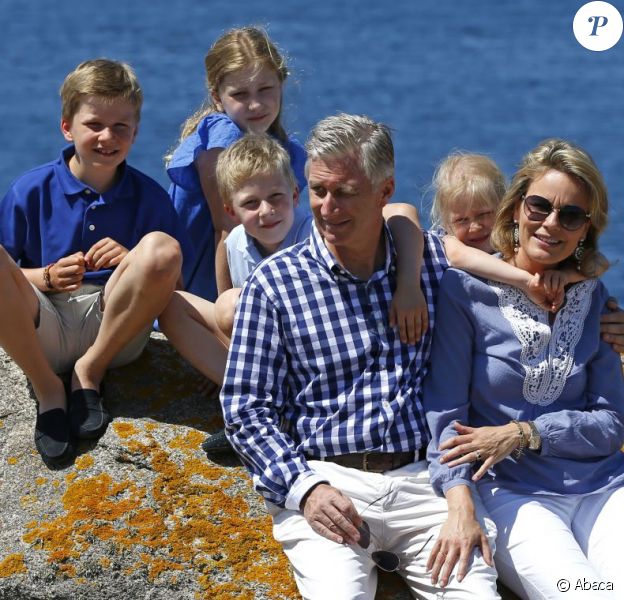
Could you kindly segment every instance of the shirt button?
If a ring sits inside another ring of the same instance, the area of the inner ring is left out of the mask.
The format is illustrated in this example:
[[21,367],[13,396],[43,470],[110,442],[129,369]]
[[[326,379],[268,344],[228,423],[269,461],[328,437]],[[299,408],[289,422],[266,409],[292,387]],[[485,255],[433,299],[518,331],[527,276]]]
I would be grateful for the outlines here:
[[95,229],[95,225],[91,224],[90,226],[89,224],[89,229],[90,231],[94,231]]
[[87,195],[91,195],[91,190],[89,189],[85,189],[85,194]]
[[91,210],[96,210],[97,206],[93,206],[92,205]]
[[382,403],[383,407],[387,409],[390,407],[390,403],[386,400],[383,400]]

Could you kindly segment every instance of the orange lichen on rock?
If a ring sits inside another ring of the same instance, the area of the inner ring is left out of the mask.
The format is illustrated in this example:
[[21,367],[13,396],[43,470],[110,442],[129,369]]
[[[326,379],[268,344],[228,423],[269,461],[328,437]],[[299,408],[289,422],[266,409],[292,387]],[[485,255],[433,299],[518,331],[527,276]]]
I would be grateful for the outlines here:
[[[59,566],[59,573],[67,577],[82,576],[80,558],[91,547],[97,544],[97,552],[109,556],[124,556],[124,573],[139,571],[151,583],[167,576],[171,582],[177,573],[194,574],[202,598],[214,600],[254,598],[253,589],[259,586],[275,598],[291,598],[297,595],[288,564],[279,546],[272,538],[270,518],[265,515],[258,517],[249,516],[249,507],[243,496],[251,491],[248,487],[240,492],[240,468],[233,478],[228,470],[198,457],[198,448],[203,436],[203,432],[191,431],[176,436],[165,449],[154,439],[147,427],[141,431],[132,424],[120,423],[113,430],[125,441],[121,461],[126,462],[138,456],[147,461],[154,475],[152,483],[143,485],[127,479],[116,481],[107,473],[81,478],[74,472],[74,478],[66,477],[67,488],[62,499],[64,513],[50,521],[30,523],[23,540],[48,553],[48,560]],[[140,439],[126,439],[140,433]]]
[[16,465],[18,462],[18,458],[13,456],[7,458],[7,463],[11,465]]
[[75,462],[75,468],[79,470],[85,470],[89,468],[94,465],[94,460],[92,456],[87,454],[77,458]]
[[26,573],[27,569],[25,564],[23,555],[19,553],[8,554],[4,559],[0,561],[0,577],[4,578],[15,575]]
[[127,438],[138,434],[139,432],[135,425],[129,422],[114,422],[112,426],[114,431],[120,438],[127,439]]
[[48,479],[44,477],[37,477],[35,480],[35,484],[39,486],[44,485],[46,482],[47,484]]

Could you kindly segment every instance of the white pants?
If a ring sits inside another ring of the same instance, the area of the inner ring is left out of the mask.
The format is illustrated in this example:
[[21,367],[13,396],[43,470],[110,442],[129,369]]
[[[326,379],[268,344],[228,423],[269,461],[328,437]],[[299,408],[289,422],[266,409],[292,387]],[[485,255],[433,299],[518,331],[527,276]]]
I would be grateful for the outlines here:
[[[478,550],[474,552],[468,575],[459,584],[454,573],[445,589],[432,586],[426,563],[440,528],[448,516],[446,499],[436,496],[430,484],[426,461],[421,461],[383,474],[371,473],[339,466],[330,462],[308,461],[311,467],[352,500],[356,508],[370,527],[371,543],[366,550],[357,545],[340,545],[316,534],[299,511],[283,509],[271,504],[266,505],[273,518],[273,531],[275,539],[280,542],[293,567],[299,591],[305,600],[374,600],[377,580],[377,570],[369,554],[375,550],[389,550],[399,555],[401,562],[398,573],[404,578],[414,597],[423,599],[484,600],[499,598],[496,588],[496,570],[487,565]],[[478,518],[493,550],[497,531],[491,520],[486,517],[479,497],[476,493],[475,503]],[[432,538],[419,555],[414,557],[432,534]],[[367,508],[368,503],[382,498]]]
[[481,488],[483,501],[498,530],[496,564],[501,580],[519,596],[530,599],[589,600],[624,598],[624,564],[622,558],[622,543],[624,539],[624,488],[598,494],[566,496],[524,495],[505,490]]

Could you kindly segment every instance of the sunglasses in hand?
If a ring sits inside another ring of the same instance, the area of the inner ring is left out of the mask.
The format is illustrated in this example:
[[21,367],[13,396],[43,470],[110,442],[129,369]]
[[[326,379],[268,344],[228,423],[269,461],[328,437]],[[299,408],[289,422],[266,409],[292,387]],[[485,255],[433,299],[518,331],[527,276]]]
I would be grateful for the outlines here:
[[[388,572],[396,572],[401,567],[401,558],[397,553],[386,550],[377,550],[368,552],[371,541],[370,525],[363,519],[362,524],[358,529],[360,536],[358,544],[362,549],[367,550],[367,553],[376,566],[382,570]],[[408,558],[413,559],[421,553],[434,536],[432,534],[419,549],[415,554],[405,556],[404,558]],[[369,503],[360,514],[360,516],[372,505],[387,496],[389,492]]]

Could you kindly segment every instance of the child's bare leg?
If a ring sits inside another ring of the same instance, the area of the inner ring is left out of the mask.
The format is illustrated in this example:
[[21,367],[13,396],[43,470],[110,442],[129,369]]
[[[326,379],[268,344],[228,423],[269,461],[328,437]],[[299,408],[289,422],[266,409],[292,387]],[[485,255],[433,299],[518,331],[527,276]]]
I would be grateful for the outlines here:
[[55,408],[66,408],[65,390],[62,381],[53,371],[43,353],[35,328],[35,323],[39,310],[39,301],[31,285],[7,252],[0,245],[0,345],[22,370],[31,382],[36,396],[39,402],[39,412],[43,413]]
[[240,288],[232,288],[220,294],[215,303],[215,316],[217,325],[225,337],[229,340],[231,339],[236,309],[241,290]]
[[181,253],[178,242],[171,237],[161,232],[154,232],[144,236],[136,247],[126,255],[109,280],[104,291],[104,314],[98,334],[93,344],[75,364],[72,379],[72,389],[87,389],[98,390],[110,362],[123,348],[161,313],[169,301],[180,273],[181,265]]
[[223,380],[229,341],[220,331],[215,320],[215,304],[192,294],[178,291],[174,294],[166,308],[159,317],[159,323],[161,330],[181,355],[200,372],[213,381],[221,385]]

